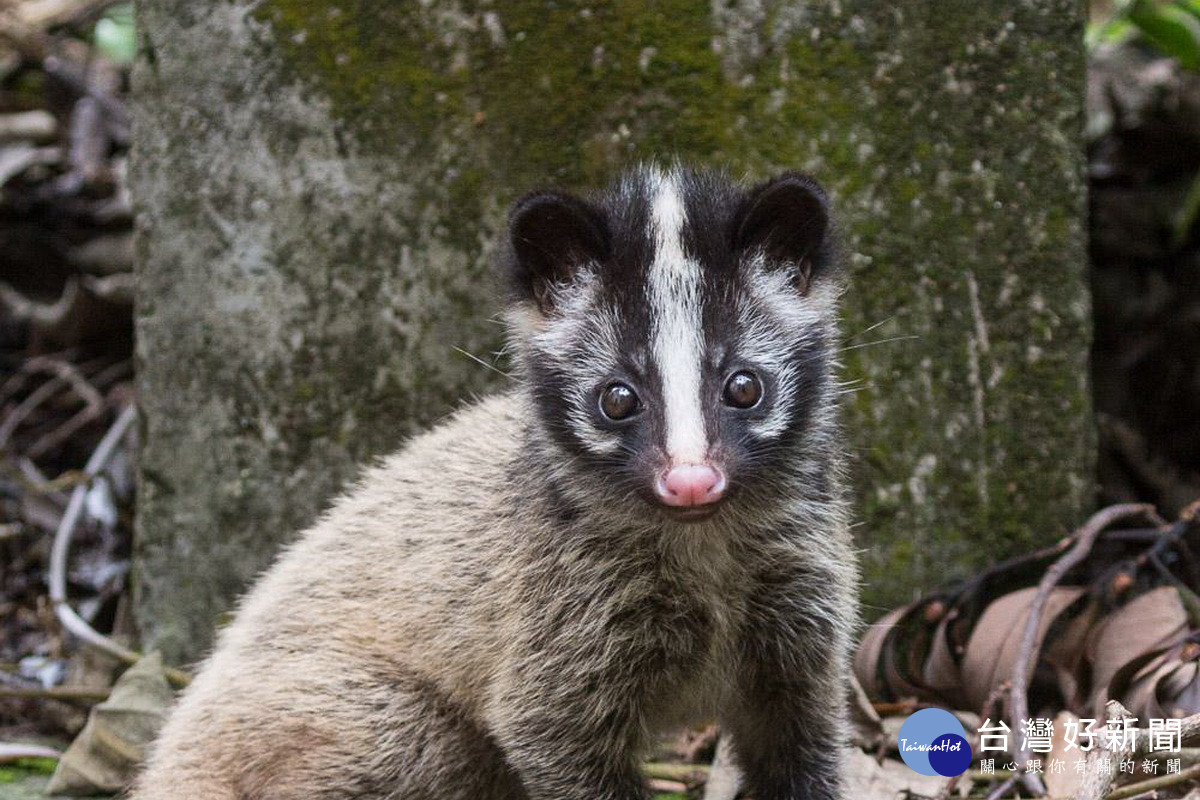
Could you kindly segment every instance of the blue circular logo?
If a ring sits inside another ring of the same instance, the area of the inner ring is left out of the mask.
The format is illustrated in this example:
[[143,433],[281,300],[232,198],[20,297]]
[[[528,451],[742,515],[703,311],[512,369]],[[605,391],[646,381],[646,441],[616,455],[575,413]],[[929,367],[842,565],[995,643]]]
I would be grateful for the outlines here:
[[954,715],[942,709],[922,709],[911,715],[903,724],[899,733],[900,752],[903,760],[911,769],[923,775],[951,777],[959,775],[966,771],[972,760],[972,753],[962,725]]
[[959,775],[966,771],[972,760],[972,751],[966,739],[956,734],[950,733],[937,738],[934,742],[928,756],[929,763],[936,772],[945,777],[951,777]]

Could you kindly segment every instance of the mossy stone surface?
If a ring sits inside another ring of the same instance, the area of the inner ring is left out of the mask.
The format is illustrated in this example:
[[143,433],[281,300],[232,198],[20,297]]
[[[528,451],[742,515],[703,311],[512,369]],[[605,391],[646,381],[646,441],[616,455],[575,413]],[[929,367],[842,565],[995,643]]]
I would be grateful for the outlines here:
[[361,464],[502,379],[457,351],[488,357],[500,340],[487,264],[509,201],[539,184],[593,187],[633,161],[673,159],[722,166],[752,179],[797,166],[815,173],[834,193],[852,276],[846,298],[847,427],[853,442],[868,603],[884,604],[1066,531],[1091,501],[1093,444],[1086,376],[1089,328],[1082,230],[1082,7],[1069,0],[1022,0],[1004,4],[899,2],[646,2],[428,2],[265,0],[251,4],[140,0],[142,51],[136,74],[138,140],[132,169],[140,216],[139,380],[146,417],[138,543],[139,616],[145,637],[175,661],[202,653],[221,614],[285,540],[310,521]]

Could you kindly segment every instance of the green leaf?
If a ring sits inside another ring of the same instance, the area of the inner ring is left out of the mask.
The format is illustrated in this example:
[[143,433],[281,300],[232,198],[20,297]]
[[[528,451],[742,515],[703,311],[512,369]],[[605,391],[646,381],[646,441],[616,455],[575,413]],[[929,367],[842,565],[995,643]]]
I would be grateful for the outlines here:
[[1157,3],[1152,0],[1138,0],[1129,7],[1128,18],[1139,30],[1147,41],[1166,55],[1173,57],[1186,69],[1200,69],[1200,19],[1177,5]]
[[99,51],[112,61],[121,64],[131,63],[135,58],[137,50],[136,31],[132,3],[121,3],[109,9],[95,25],[93,37],[95,45]]
[[[1103,44],[1117,44],[1125,41],[1137,34],[1137,28],[1127,19],[1123,17],[1115,17],[1103,22],[1089,23],[1085,35],[1085,45],[1090,51]],[[1200,4],[1200,0],[1195,1]]]
[[49,775],[53,773],[57,766],[57,760],[49,758],[29,758],[18,760],[0,768],[0,784],[13,783],[25,775],[32,774]]

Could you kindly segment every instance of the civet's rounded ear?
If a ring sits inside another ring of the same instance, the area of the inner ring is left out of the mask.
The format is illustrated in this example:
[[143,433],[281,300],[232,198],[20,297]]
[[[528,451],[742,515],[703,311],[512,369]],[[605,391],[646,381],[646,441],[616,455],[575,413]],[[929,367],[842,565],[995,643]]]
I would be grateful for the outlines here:
[[553,309],[553,288],[558,284],[569,283],[586,262],[603,260],[608,250],[607,224],[601,212],[583,200],[562,192],[539,192],[525,196],[515,204],[509,218],[509,233],[513,254],[509,276],[515,296],[534,300],[545,314]]
[[829,223],[828,198],[821,186],[809,176],[789,171],[749,191],[734,221],[734,245],[739,252],[760,253],[767,259],[768,264],[793,270],[796,288],[802,294],[807,293],[812,281],[827,262],[827,241]]

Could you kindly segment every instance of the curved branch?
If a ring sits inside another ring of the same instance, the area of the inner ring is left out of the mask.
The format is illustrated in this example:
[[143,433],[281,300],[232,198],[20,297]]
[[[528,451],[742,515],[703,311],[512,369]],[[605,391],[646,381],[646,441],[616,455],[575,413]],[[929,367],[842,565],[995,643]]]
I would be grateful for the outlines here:
[[[1011,684],[1010,703],[1012,718],[1012,732],[1016,737],[1021,721],[1028,718],[1028,688],[1029,674],[1034,661],[1037,635],[1050,594],[1070,570],[1086,558],[1100,534],[1120,519],[1136,516],[1154,516],[1154,507],[1147,504],[1120,504],[1108,507],[1096,513],[1073,535],[1074,545],[1047,569],[1039,583],[1030,607],[1010,679]],[[1018,745],[1013,752],[1018,771],[1030,759],[1028,747]],[[1034,775],[1027,775],[1026,787],[1040,794],[1045,793],[1040,781]]]
[[38,745],[18,743],[13,744],[7,743],[0,743],[0,763],[9,763],[30,758],[51,758],[56,759],[61,756],[61,752],[53,748]]
[[50,598],[59,621],[69,632],[81,640],[128,663],[136,662],[138,654],[96,631],[71,608],[67,596],[67,571],[70,543],[85,503],[89,484],[101,473],[114,453],[116,448],[136,419],[136,408],[132,404],[124,409],[102,439],[85,466],[81,483],[75,487],[63,516],[55,533],[50,558],[49,582]]
[[[111,655],[128,664],[133,664],[141,657],[139,653],[98,632],[73,610],[67,596],[67,578],[70,544],[86,500],[89,484],[104,470],[116,449],[137,418],[136,407],[132,404],[123,410],[102,439],[86,464],[79,484],[74,488],[67,507],[55,533],[50,556],[49,581],[50,598],[57,618],[66,630],[84,643]],[[190,679],[184,672],[170,668],[164,668],[165,675],[176,685],[186,685]]]

